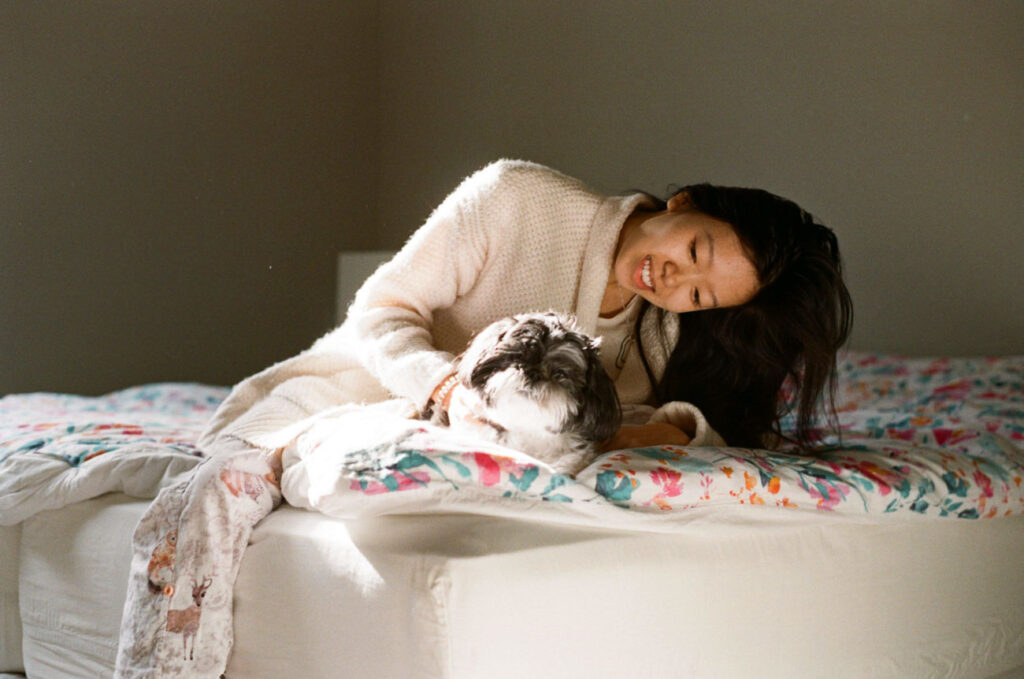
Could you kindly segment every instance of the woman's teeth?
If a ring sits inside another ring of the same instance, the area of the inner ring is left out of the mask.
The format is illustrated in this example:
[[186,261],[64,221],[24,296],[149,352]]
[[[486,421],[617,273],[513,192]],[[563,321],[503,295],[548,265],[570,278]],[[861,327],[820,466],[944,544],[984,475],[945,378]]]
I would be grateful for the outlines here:
[[648,287],[653,290],[653,282],[651,278],[651,260],[649,256],[645,258],[641,275],[642,282]]

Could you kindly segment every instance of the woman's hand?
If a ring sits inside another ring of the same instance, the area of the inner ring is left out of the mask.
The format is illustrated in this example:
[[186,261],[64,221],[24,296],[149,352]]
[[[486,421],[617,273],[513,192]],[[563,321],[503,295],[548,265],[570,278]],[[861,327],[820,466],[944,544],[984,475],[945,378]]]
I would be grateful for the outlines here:
[[601,447],[601,452],[606,452],[614,450],[662,445],[677,445],[681,446],[689,444],[692,439],[690,435],[672,424],[660,422],[636,426],[622,426],[615,435]]

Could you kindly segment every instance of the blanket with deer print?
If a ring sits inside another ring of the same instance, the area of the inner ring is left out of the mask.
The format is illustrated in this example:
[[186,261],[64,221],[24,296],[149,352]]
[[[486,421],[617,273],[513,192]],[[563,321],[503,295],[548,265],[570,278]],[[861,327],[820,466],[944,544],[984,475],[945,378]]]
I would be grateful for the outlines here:
[[197,679],[221,677],[232,645],[232,588],[253,527],[280,502],[280,469],[272,456],[240,444],[233,450],[230,444],[205,460],[187,479],[163,489],[141,519],[133,538],[133,556],[121,629],[115,677],[127,679],[186,676]]

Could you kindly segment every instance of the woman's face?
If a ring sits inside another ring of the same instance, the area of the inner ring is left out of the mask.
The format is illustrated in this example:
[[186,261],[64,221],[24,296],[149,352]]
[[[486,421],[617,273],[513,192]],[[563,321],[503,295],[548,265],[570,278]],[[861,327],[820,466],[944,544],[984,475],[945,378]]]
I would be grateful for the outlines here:
[[729,224],[696,211],[685,194],[679,194],[669,201],[666,211],[655,213],[634,213],[624,225],[613,265],[613,276],[623,292],[639,294],[651,303],[669,311],[680,313],[706,309],[741,305],[750,300],[759,289],[756,270],[744,251],[737,235]]

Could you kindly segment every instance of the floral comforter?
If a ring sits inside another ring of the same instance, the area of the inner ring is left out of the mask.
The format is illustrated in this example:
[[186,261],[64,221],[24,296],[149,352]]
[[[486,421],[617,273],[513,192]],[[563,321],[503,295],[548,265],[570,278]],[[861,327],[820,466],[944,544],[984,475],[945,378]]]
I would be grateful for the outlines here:
[[202,461],[194,443],[205,423],[228,392],[226,388],[187,384],[153,384],[95,397],[40,393],[11,395],[0,398],[0,525],[15,524],[42,510],[54,509],[116,490],[140,498],[153,498],[161,487]]
[[[602,456],[573,480],[513,451],[431,439],[431,428],[413,424],[391,439],[353,449],[336,437],[333,480],[318,479],[318,497],[332,496],[326,512],[342,516],[434,510],[473,511],[489,501],[527,505],[558,504],[562,512],[597,506],[667,516],[697,507],[730,504],[858,514],[901,513],[975,519],[1024,513],[1024,357],[961,359],[916,359],[852,352],[841,359],[837,403],[842,434],[825,453],[812,458],[762,450],[665,446],[617,451]],[[40,511],[115,490],[146,498],[202,459],[193,445],[200,429],[227,391],[221,387],[160,383],[95,398],[47,394],[12,395],[0,399],[0,524],[14,523]],[[326,449],[339,428],[312,430],[302,444],[310,451]],[[309,499],[296,503],[324,509]]]

